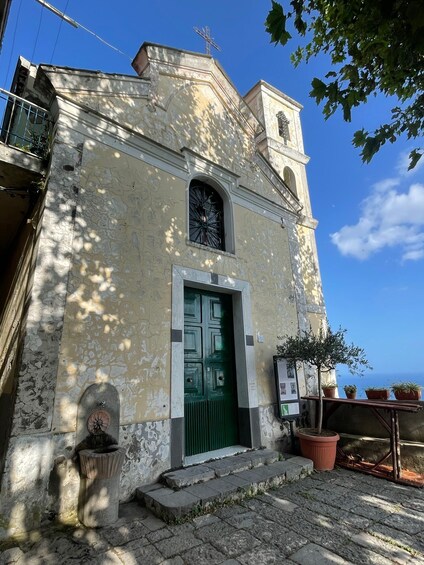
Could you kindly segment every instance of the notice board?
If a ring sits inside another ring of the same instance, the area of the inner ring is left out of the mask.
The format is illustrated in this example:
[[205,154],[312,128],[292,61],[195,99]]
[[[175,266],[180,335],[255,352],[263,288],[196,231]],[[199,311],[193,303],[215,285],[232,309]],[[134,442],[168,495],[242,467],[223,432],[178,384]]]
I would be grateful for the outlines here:
[[300,398],[297,374],[296,367],[289,365],[286,359],[274,355],[274,370],[276,385],[279,417],[283,419],[294,419],[300,415]]

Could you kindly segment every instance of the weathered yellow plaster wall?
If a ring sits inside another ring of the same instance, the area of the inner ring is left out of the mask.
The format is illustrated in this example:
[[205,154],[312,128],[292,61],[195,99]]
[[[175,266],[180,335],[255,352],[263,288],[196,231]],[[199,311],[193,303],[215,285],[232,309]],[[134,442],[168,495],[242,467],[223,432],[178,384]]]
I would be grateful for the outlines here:
[[301,261],[302,277],[307,301],[309,304],[322,305],[323,301],[322,289],[314,240],[313,242],[314,233],[311,229],[300,225],[298,228],[298,234],[300,245],[300,257]]
[[278,223],[272,222],[243,207],[235,206],[236,256],[211,251],[186,243],[186,209],[187,187],[184,181],[106,146],[88,141],[85,146],[77,213],[72,268],[62,337],[54,416],[54,430],[63,432],[75,430],[77,404],[83,390],[93,382],[108,381],[118,389],[121,400],[121,425],[169,418],[170,395],[171,270],[174,264],[230,276],[251,282],[253,327],[264,336],[264,343],[255,345],[260,404],[273,401],[273,383],[269,374],[278,334],[296,331],[297,323],[287,233]]
[[188,147],[193,151],[235,173],[241,177],[241,184],[254,188],[254,192],[281,204],[281,198],[277,191],[266,181],[256,165],[252,162],[254,151],[252,142],[253,132],[241,118],[228,110],[212,83],[161,75],[155,88],[155,102],[154,111],[148,100],[141,98],[133,99],[126,96],[116,96],[101,97],[92,93],[75,93],[73,100],[85,105],[129,128],[159,142],[178,153],[184,147]]

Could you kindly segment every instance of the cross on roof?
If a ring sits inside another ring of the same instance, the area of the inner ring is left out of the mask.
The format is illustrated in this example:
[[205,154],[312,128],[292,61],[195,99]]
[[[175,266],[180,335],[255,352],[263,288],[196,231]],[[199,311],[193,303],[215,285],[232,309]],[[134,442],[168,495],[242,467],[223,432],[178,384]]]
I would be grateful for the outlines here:
[[194,31],[204,39],[206,44],[206,54],[209,55],[211,54],[211,46],[215,48],[216,50],[221,51],[221,49],[214,41],[210,34],[210,30],[207,26],[205,27],[200,29],[196,27],[194,27]]

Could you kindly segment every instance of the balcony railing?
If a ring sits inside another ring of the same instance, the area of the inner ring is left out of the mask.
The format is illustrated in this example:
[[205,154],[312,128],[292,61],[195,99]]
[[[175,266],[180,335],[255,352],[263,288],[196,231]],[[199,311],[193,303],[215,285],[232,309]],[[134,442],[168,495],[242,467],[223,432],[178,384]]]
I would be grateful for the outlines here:
[[0,118],[1,122],[0,141],[7,145],[15,147],[39,157],[43,158],[47,156],[49,148],[49,142],[51,127],[51,123],[48,112],[41,107],[9,92],[0,88]]

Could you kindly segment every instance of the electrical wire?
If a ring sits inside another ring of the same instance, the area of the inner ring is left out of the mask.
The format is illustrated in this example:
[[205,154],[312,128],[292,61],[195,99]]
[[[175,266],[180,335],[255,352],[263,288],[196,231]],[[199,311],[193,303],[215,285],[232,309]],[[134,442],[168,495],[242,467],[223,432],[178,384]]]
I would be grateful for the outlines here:
[[94,32],[68,16],[63,12],[60,11],[52,5],[45,0],[36,0],[36,1],[62,19],[76,28],[80,28],[84,30],[92,35],[101,42],[107,46],[112,49],[131,60],[132,60],[132,57],[106,41]]
[[126,57],[131,61],[132,61],[132,57],[128,54],[122,51],[116,47],[107,42],[95,33],[81,24],[79,23],[76,25],[92,35],[104,44],[122,55]]
[[42,6],[40,16],[38,28],[36,38],[34,44],[33,52],[32,53],[30,62],[32,63],[34,60],[35,50],[37,45],[40,32],[43,15],[44,10],[44,6]]
[[22,0],[20,0],[14,29],[13,34],[12,44],[10,52],[8,64],[7,71],[5,75],[3,84],[3,88],[6,89],[7,83],[8,78],[10,70],[12,58],[14,51],[15,42],[17,29],[22,4]]
[[[55,42],[50,60],[50,66],[52,63],[53,59],[58,41],[61,31],[63,22],[63,19],[60,19],[60,23],[58,31]],[[67,0],[65,8],[63,12],[65,14],[66,14],[68,6],[70,0]]]

